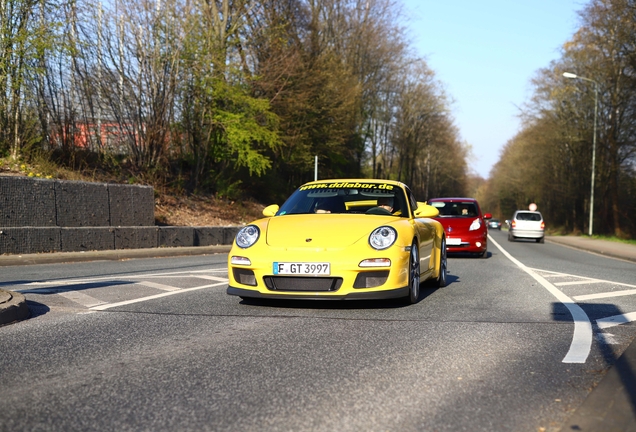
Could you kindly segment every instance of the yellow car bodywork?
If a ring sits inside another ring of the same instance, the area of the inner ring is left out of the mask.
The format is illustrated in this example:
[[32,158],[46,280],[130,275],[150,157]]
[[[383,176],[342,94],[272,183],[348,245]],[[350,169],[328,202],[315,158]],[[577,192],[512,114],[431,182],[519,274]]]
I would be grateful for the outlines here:
[[[381,215],[357,213],[358,209],[374,205],[376,200],[363,199],[345,204],[344,213],[324,214],[275,214],[280,210],[276,204],[263,210],[266,217],[249,224],[258,228],[258,240],[250,247],[240,247],[235,240],[228,257],[228,294],[244,297],[298,299],[367,299],[410,298],[413,304],[419,296],[419,282],[432,278],[439,287],[446,284],[446,250],[443,226],[432,218],[439,213],[434,207],[412,200],[395,215]],[[398,181],[346,179],[312,182],[300,188],[329,185],[370,183],[400,189],[406,197],[408,188]],[[392,245],[380,251],[371,246],[369,236],[377,227],[391,227],[398,235]],[[304,274],[310,268],[320,268],[329,264],[329,274]],[[276,274],[279,263],[294,263],[284,268],[295,273]],[[410,264],[414,258],[419,265]],[[344,189],[330,188],[339,191]]]

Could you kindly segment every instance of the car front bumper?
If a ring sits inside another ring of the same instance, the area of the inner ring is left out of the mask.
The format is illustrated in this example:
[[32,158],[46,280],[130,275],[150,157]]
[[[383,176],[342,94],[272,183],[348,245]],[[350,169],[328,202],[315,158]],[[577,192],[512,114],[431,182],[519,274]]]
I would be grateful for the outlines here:
[[[456,236],[452,236],[447,233],[447,252],[452,253],[484,253],[487,249],[487,234],[480,232],[469,232]],[[458,238],[461,244],[449,244],[452,242],[457,240]]]
[[[267,253],[247,254],[243,250],[233,249],[228,258],[228,273],[229,281],[227,294],[243,297],[260,298],[307,299],[387,299],[408,296],[409,266],[410,250],[402,246],[382,251],[378,251],[355,258],[356,254],[333,250],[331,254],[325,251],[290,249],[269,249]],[[331,262],[331,271],[329,275],[274,275],[273,262],[326,262]],[[360,267],[362,259],[387,258],[391,260],[390,266]],[[234,255],[246,256],[250,260],[250,265],[239,265],[231,262]],[[427,272],[429,257],[421,257],[420,266],[423,273]]]
[[405,287],[394,289],[377,291],[355,292],[341,293],[335,292],[327,294],[315,292],[283,292],[269,291],[264,293],[257,290],[228,286],[226,294],[238,296],[242,298],[265,298],[295,300],[378,300],[400,298],[405,297],[409,295],[409,287]]

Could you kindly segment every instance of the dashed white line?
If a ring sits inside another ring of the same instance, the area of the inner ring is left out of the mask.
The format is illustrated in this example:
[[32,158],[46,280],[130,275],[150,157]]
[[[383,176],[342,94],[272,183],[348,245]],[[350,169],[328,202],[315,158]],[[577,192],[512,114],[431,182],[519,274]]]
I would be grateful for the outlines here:
[[504,249],[489,235],[488,239],[509,259],[521,269],[534,278],[561,302],[569,311],[572,316],[574,324],[574,331],[572,341],[568,352],[562,361],[564,363],[584,363],[589,355],[591,348],[593,338],[592,325],[587,315],[580,306],[540,275],[516,259]]

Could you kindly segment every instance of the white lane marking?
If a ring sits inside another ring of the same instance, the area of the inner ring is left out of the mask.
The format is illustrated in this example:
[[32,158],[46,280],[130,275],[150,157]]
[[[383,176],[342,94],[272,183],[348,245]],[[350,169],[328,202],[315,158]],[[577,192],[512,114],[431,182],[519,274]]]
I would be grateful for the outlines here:
[[115,303],[96,306],[89,308],[92,310],[101,311],[115,307],[137,303],[178,294],[208,288],[225,285],[228,281],[215,284],[206,285],[174,291],[166,292],[159,294],[136,299]]
[[228,281],[228,279],[226,278],[217,277],[213,276],[205,275],[191,275],[189,276],[201,279],[217,281]]
[[[157,278],[176,275],[190,275],[194,273],[227,273],[227,268],[221,269],[213,269],[189,271],[159,273],[139,274],[133,274],[117,276],[110,276],[87,278],[62,280],[44,281],[23,283],[17,285],[26,286],[36,286],[40,285],[44,286],[49,285],[61,285],[82,283],[94,281],[113,280],[127,280],[153,278]],[[199,277],[198,275],[192,277]]]
[[81,305],[88,308],[94,307],[100,305],[107,303],[83,293],[79,291],[62,291],[55,293],[65,298]]
[[65,298],[86,307],[91,307],[107,303],[107,302],[88,295],[78,290],[69,290],[62,288],[37,288],[39,289],[16,290],[15,292],[26,294],[33,294],[40,295],[55,294]]
[[542,273],[549,273],[545,276],[552,276],[556,277],[563,276],[568,276],[581,277],[565,273],[558,272],[554,272],[549,270],[535,269],[537,268],[527,267],[531,270],[534,270],[539,271]]
[[180,288],[171,286],[157,283],[149,281],[138,281],[134,283],[140,285],[141,285],[166,291],[177,291],[182,289]]
[[599,328],[604,329],[623,324],[630,322],[636,321],[636,312],[633,312],[624,314],[617,315],[596,320],[596,322]]
[[[635,288],[636,288],[636,285],[606,280],[597,279],[588,277],[570,274],[557,272],[553,272],[546,270],[532,268],[530,269],[541,273],[545,277],[569,277],[579,279],[579,282],[572,281],[567,283],[570,284],[575,285],[578,283],[604,283]],[[565,283],[561,282],[553,284],[560,286]]]
[[536,280],[562,303],[571,313],[574,324],[574,331],[572,341],[568,352],[562,361],[564,363],[584,363],[589,355],[591,348],[593,338],[592,325],[587,315],[580,306],[544,278],[522,263],[513,257],[494,240],[489,234],[488,239],[509,259],[521,269],[531,276]]
[[602,283],[606,283],[605,281],[593,279],[586,279],[584,280],[573,281],[563,282],[558,282],[553,284],[556,286],[565,286],[580,285],[589,284]]
[[574,300],[579,301],[607,298],[617,297],[624,296],[636,295],[636,290],[624,290],[620,291],[585,295],[577,296],[573,297]]
[[636,285],[632,284],[623,283],[619,282],[610,281],[606,280],[596,280],[596,282],[601,283],[616,285],[621,286],[636,288]]

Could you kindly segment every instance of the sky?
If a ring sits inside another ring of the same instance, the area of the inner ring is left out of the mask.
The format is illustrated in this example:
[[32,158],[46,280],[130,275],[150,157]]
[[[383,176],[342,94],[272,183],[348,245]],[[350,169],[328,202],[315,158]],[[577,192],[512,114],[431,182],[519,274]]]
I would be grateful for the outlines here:
[[497,162],[506,143],[516,135],[520,127],[519,108],[532,97],[531,80],[538,70],[549,66],[550,62],[560,58],[562,45],[573,37],[580,24],[578,14],[588,2],[584,0],[402,0],[408,20],[407,31],[416,55],[423,57],[445,89],[452,102],[451,109],[462,140],[472,147],[472,157],[469,161],[469,169],[484,178],[488,178],[491,169]]

